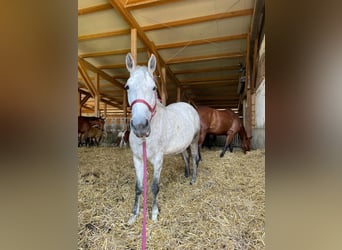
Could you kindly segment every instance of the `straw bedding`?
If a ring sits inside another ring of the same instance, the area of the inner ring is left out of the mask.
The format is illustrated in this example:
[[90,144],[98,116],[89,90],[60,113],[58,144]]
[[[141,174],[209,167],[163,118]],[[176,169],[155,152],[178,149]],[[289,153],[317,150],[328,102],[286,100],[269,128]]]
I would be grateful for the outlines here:
[[[184,165],[181,155],[173,155],[165,156],[160,181],[160,189],[158,197],[159,213],[158,222],[154,223],[150,218],[152,198],[150,188],[153,172],[153,166],[148,164],[148,206],[149,218],[147,222],[147,249],[265,249],[265,150],[252,150],[245,155],[237,149],[234,153],[227,152],[223,158],[219,158],[220,148],[215,148],[210,150],[202,150],[202,160],[199,166],[197,180],[193,186],[189,184],[190,178],[184,178]],[[132,154],[129,148],[123,149],[115,147],[78,148],[79,164],[78,187],[78,249],[141,249],[142,202],[140,214],[135,224],[128,226],[127,222],[130,216],[133,205],[135,192],[135,172],[132,161]]]

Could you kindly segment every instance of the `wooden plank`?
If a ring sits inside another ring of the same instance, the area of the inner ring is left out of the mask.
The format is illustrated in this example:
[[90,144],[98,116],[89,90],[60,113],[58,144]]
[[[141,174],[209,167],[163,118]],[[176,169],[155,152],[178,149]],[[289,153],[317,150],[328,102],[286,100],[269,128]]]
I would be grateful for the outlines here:
[[104,38],[113,36],[126,35],[130,34],[130,29],[125,29],[121,30],[113,31],[99,33],[91,34],[84,35],[78,36],[78,41],[83,41],[93,39]]
[[127,3],[125,4],[125,8],[129,9],[133,9],[144,8],[158,5],[167,3],[172,2],[181,1],[179,0],[148,0],[144,1],[138,0],[131,0]]
[[156,45],[156,49],[167,49],[181,47],[197,45],[206,44],[208,43],[221,42],[236,40],[242,39],[246,39],[247,35],[246,33],[242,34],[228,36],[218,37],[203,39],[188,41],[173,43],[164,44]]
[[181,80],[179,81],[183,84],[188,83],[203,82],[220,81],[233,80],[238,81],[240,76],[241,75],[230,75],[232,76],[220,77],[204,77],[197,79],[193,79]]
[[209,68],[197,68],[181,70],[173,70],[173,72],[175,75],[180,74],[189,74],[198,73],[215,72],[222,71],[239,70],[239,65],[232,65],[230,66],[213,67]]
[[[121,49],[123,50],[106,51],[101,52],[85,53],[79,55],[79,57],[84,58],[94,57],[98,57],[114,55],[124,55],[130,52],[132,50],[128,49]],[[146,48],[137,48],[137,52],[141,52],[146,51]]]
[[231,53],[226,53],[216,54],[201,56],[192,57],[180,58],[173,58],[166,62],[168,64],[174,64],[192,62],[196,62],[203,61],[214,60],[230,58],[244,57],[246,53],[244,52],[229,52]]
[[142,32],[143,31],[148,31],[166,28],[175,27],[185,25],[191,25],[197,23],[215,20],[230,18],[243,16],[252,15],[253,13],[253,9],[244,9],[246,10],[241,10],[229,12],[220,13],[204,16],[197,17],[186,19],[155,24],[153,25],[149,25],[141,27]]
[[199,82],[195,82],[181,83],[180,86],[182,86],[184,88],[193,88],[197,86],[202,86],[203,88],[203,85],[214,86],[224,85],[225,86],[236,86],[237,88],[238,80],[226,80],[224,81],[213,81],[209,82],[207,81]]
[[89,7],[80,9],[78,11],[78,15],[82,15],[92,13],[99,11],[110,9],[112,9],[112,5],[108,3],[104,4],[103,4]]
[[[113,69],[126,68],[126,64],[114,64],[112,65],[103,65],[98,67],[98,69]],[[142,61],[144,62],[139,62],[136,64],[141,65],[147,65],[148,62],[146,61]]]

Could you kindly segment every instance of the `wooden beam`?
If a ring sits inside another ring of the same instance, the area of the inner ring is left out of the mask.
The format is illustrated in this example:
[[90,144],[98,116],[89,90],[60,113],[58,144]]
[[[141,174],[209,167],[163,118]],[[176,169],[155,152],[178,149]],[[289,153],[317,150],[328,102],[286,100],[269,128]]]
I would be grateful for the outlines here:
[[91,13],[104,10],[111,9],[112,9],[112,8],[111,4],[107,3],[105,4],[103,4],[89,7],[80,9],[78,11],[78,15],[82,15]]
[[166,83],[167,85],[166,80],[166,71],[165,67],[162,67],[161,72],[161,81],[162,89],[161,94],[162,104],[165,105],[166,105],[167,97],[167,88]]
[[253,54],[254,52],[253,59],[252,69],[251,84],[251,92],[253,93],[255,92],[256,72],[256,65],[258,62],[257,57],[258,59],[258,39],[255,39],[254,45],[254,49]]
[[85,60],[85,59],[78,57],[78,61],[81,61],[84,66],[88,69],[96,73],[100,73],[98,74],[104,79],[112,83],[113,85],[122,89],[124,89],[124,85],[117,81],[112,77],[100,69],[96,67],[90,63]]
[[126,29],[122,30],[106,32],[91,34],[78,36],[78,41],[82,41],[86,40],[102,38],[114,36],[123,35],[128,35],[130,33],[130,29]]
[[209,81],[193,82],[181,83],[180,86],[184,87],[184,88],[188,86],[190,87],[191,86],[193,87],[201,85],[209,85],[213,86],[224,85],[226,86],[233,85],[233,86],[238,84],[238,80],[227,80],[223,81]]
[[164,44],[156,45],[156,49],[167,49],[181,47],[197,45],[205,44],[209,43],[220,42],[230,41],[233,40],[246,39],[247,35],[246,33],[242,34],[234,35],[229,36],[217,37],[205,39],[196,40],[188,41],[173,43]]
[[[101,96],[101,101],[104,103],[106,103],[112,106],[117,108],[122,109],[122,104],[110,97],[102,93]],[[79,92],[86,95],[89,95],[89,92],[85,91],[81,89],[78,89]],[[108,99],[105,99],[106,98]]]
[[250,32],[247,39],[247,46],[246,65],[246,81],[245,86],[247,98],[246,126],[246,131],[247,135],[251,136],[252,132],[252,120],[251,103],[252,105],[251,98],[250,78]]
[[164,23],[160,23],[152,25],[141,27],[142,31],[148,31],[160,29],[173,27],[185,25],[191,25],[196,23],[209,21],[223,19],[242,16],[251,15],[253,14],[253,9],[244,9],[246,10],[241,10],[229,12],[219,13],[205,16],[197,17],[186,19],[168,22]]
[[192,57],[180,58],[173,58],[166,62],[168,64],[176,64],[181,63],[196,62],[203,61],[214,60],[230,58],[244,57],[246,53],[244,52],[231,52],[229,53],[225,53],[209,55]]
[[179,85],[177,88],[177,102],[180,102],[181,100],[181,88]]
[[139,36],[141,40],[148,49],[156,56],[157,62],[159,62],[162,67],[165,65],[167,73],[169,74],[170,78],[174,81],[177,86],[179,83],[178,79],[174,76],[172,72],[169,68],[165,63],[161,56],[159,54],[153,42],[151,42],[145,33],[141,28],[140,26],[131,13],[126,9],[121,1],[113,0],[109,0],[112,5],[122,16],[131,27],[137,29],[138,36]]
[[99,85],[100,81],[100,76],[98,72],[96,75],[96,82],[95,86],[96,92],[94,100],[94,114],[95,112],[94,116],[99,117],[100,115],[100,108],[99,110],[100,102],[100,97],[101,99],[100,95],[99,91],[100,91]]
[[90,92],[90,93],[93,98],[96,94],[96,90],[85,68],[81,61],[79,61],[78,64],[78,70],[80,73],[86,85],[86,86]]
[[[113,69],[126,68],[126,64],[115,64],[113,65],[104,65],[97,67],[100,69]],[[136,64],[141,65],[145,65],[149,62],[145,61],[143,62],[139,62]]]
[[[94,57],[98,57],[114,55],[124,55],[130,52],[132,50],[128,49],[121,49],[123,50],[106,51],[101,52],[87,53],[80,54],[79,57],[84,58]],[[141,52],[146,51],[146,48],[137,48],[137,52]]]
[[182,84],[187,83],[204,82],[219,81],[233,80],[238,81],[240,76],[238,75],[230,75],[232,76],[220,77],[204,77],[196,79],[194,79],[180,80],[180,81]]
[[175,75],[180,74],[185,74],[202,73],[211,72],[226,71],[235,70],[239,70],[239,65],[232,65],[230,66],[215,67],[207,68],[196,68],[192,69],[178,70],[173,70],[173,72]]
[[167,3],[172,2],[181,1],[179,0],[148,0],[144,1],[138,0],[131,0],[127,3],[125,4],[125,8],[129,9],[133,9],[149,7],[158,5]]
[[137,59],[137,30],[138,29],[135,28],[131,29],[131,54],[133,58],[134,62],[135,62],[139,61]]
[[[86,93],[84,98],[81,100],[80,105],[82,106],[88,101],[91,96],[89,93]],[[79,93],[80,94],[81,94],[80,90]]]

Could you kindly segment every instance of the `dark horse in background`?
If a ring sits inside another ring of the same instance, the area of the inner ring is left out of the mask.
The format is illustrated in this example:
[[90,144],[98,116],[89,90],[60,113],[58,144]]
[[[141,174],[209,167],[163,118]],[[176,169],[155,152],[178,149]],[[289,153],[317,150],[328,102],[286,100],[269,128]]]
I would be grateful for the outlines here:
[[244,153],[250,150],[250,139],[253,137],[248,137],[245,129],[239,117],[232,111],[228,109],[224,110],[217,110],[210,107],[204,106],[198,106],[197,111],[200,117],[201,125],[201,129],[199,141],[199,146],[201,146],[204,141],[206,134],[221,135],[226,135],[226,141],[222,151],[219,157],[223,157],[228,147],[232,153],[232,142],[235,135],[239,133],[241,141],[241,147]]
[[97,128],[98,129],[102,132],[104,130],[104,126],[105,120],[101,118],[97,117],[78,116],[78,145],[79,147],[83,145],[83,144],[88,145],[90,144],[90,140],[92,136],[91,136],[93,128]]

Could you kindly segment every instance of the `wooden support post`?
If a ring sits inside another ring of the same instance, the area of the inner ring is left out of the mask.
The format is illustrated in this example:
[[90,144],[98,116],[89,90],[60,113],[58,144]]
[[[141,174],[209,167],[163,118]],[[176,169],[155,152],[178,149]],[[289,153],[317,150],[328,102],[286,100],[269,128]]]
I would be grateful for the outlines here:
[[162,87],[161,94],[162,103],[165,107],[166,106],[167,98],[167,90],[166,83],[167,85],[166,80],[166,71],[165,67],[162,67],[161,70],[161,83]]
[[249,31],[247,38],[247,46],[246,65],[246,79],[245,88],[247,97],[247,101],[246,120],[246,131],[248,136],[251,136],[252,134],[252,117],[251,108],[252,104],[251,97],[251,93],[250,74],[250,33]]
[[94,104],[94,115],[97,117],[101,116],[100,115],[100,111],[99,107],[100,103],[100,93],[99,89],[100,75],[97,73],[95,88],[96,92],[95,91]]
[[127,94],[126,90],[123,90],[123,109],[124,115],[127,121]]
[[78,98],[79,96],[78,101],[78,116],[81,116],[82,114],[82,109],[81,100],[82,96],[81,98],[81,94],[82,93],[78,92]]
[[181,100],[181,90],[180,86],[177,86],[177,102],[180,102]]
[[255,93],[256,81],[256,66],[258,62],[257,58],[258,56],[258,39],[255,39],[254,46],[253,64],[252,69],[251,86],[251,92],[254,93]]
[[133,28],[132,30],[131,28],[131,53],[133,58],[136,63],[137,63],[137,29]]

